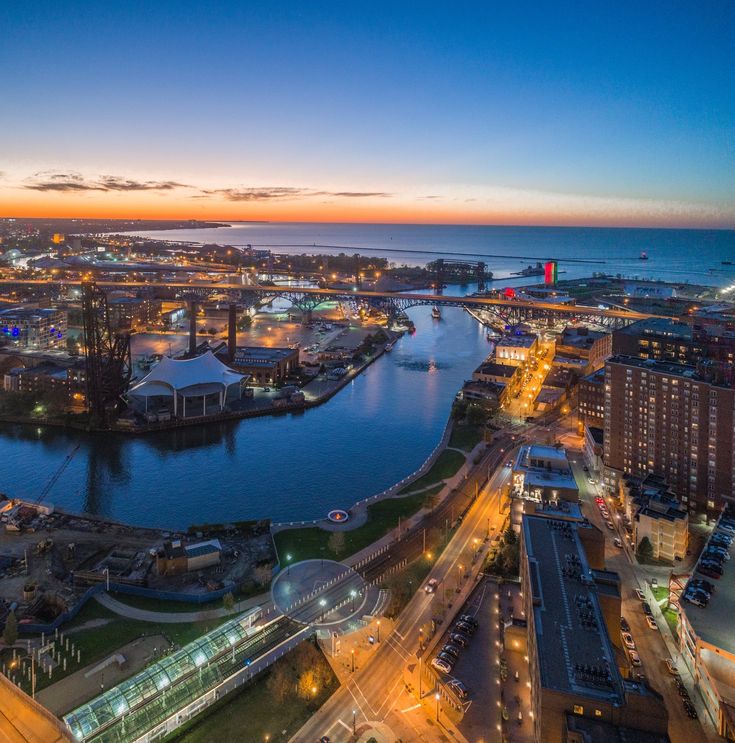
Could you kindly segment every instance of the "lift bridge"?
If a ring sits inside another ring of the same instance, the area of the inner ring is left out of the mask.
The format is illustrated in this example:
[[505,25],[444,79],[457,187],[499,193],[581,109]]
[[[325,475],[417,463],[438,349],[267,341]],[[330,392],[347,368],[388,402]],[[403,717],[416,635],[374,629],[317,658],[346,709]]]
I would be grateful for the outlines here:
[[[277,298],[285,299],[298,309],[306,321],[319,306],[331,302],[341,302],[370,308],[384,312],[389,316],[396,316],[413,307],[424,305],[486,311],[499,322],[510,325],[531,321],[557,321],[582,322],[611,330],[623,327],[638,320],[661,316],[618,308],[605,308],[512,297],[454,296],[433,292],[392,292],[365,290],[357,287],[350,289],[336,289],[243,284],[239,283],[204,283],[174,282],[160,286],[181,296],[208,298],[213,295],[227,294],[231,302],[237,302],[241,307],[253,308]],[[80,281],[57,279],[39,280],[5,279],[0,281],[0,287],[19,288],[58,287],[59,293],[64,287],[79,286]],[[133,282],[122,280],[98,280],[95,285],[101,289],[155,290],[157,285],[146,282]]]
[[476,282],[480,293],[486,289],[486,282],[493,280],[493,273],[486,270],[486,264],[481,261],[471,261],[438,259],[427,264],[426,268],[433,276],[433,286],[437,294],[442,294],[448,282],[464,284]]

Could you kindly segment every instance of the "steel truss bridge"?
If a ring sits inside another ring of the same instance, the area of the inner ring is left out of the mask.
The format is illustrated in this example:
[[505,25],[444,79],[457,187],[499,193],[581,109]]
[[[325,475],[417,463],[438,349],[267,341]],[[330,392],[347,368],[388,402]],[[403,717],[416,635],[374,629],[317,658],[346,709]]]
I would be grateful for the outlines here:
[[[454,307],[490,313],[498,322],[511,325],[529,321],[557,321],[565,319],[593,324],[611,330],[623,327],[635,321],[662,316],[621,309],[592,307],[551,302],[477,296],[457,296],[403,292],[385,292],[356,289],[338,289],[295,287],[231,283],[194,284],[185,282],[160,284],[121,280],[96,280],[96,286],[103,289],[134,290],[153,292],[158,288],[175,291],[182,298],[194,299],[226,294],[230,300],[250,308],[278,298],[286,299],[307,318],[321,305],[330,302],[340,302],[377,309],[392,317],[416,306]],[[44,280],[0,279],[0,287],[27,289],[56,286],[60,290],[64,287],[82,286],[79,280]]]

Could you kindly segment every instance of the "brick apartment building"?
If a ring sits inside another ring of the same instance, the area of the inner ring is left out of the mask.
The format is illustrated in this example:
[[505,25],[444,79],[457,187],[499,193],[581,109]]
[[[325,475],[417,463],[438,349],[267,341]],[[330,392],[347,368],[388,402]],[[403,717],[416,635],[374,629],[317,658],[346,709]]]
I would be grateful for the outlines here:
[[606,486],[616,489],[621,475],[627,473],[641,478],[653,473],[664,479],[680,499],[684,508],[714,517],[720,512],[726,500],[735,498],[735,480],[733,476],[733,432],[735,396],[732,385],[733,366],[712,362],[701,362],[697,366],[625,356],[613,356],[605,365],[604,461]]

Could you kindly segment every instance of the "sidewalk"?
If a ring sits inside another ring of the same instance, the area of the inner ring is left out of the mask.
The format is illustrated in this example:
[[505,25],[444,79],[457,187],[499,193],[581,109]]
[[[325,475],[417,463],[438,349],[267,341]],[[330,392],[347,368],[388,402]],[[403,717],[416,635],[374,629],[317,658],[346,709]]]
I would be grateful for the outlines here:
[[270,593],[268,592],[242,601],[236,604],[231,612],[223,607],[189,612],[170,612],[146,610],[135,607],[118,600],[108,593],[101,593],[94,596],[95,600],[108,609],[121,616],[131,619],[148,622],[169,624],[184,623],[190,623],[228,617],[234,618],[236,614],[241,613],[256,606],[268,604],[270,600]]

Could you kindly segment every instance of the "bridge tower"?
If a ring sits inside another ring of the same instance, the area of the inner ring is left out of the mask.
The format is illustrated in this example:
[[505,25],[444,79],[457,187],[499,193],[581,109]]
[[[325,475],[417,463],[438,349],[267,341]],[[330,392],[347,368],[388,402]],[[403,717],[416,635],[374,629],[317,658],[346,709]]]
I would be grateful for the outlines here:
[[476,265],[476,275],[478,287],[479,292],[485,291],[485,262],[478,262]]
[[444,274],[444,260],[440,258],[435,261],[435,276],[434,285],[435,293],[442,294],[443,292],[445,275]]
[[86,402],[91,425],[107,427],[113,419],[122,396],[127,390],[132,372],[130,352],[130,335],[112,332],[106,293],[93,282],[82,282],[82,315],[84,335],[85,368],[86,384]]

